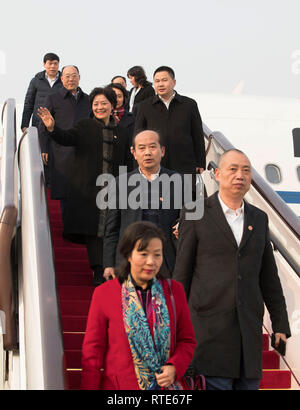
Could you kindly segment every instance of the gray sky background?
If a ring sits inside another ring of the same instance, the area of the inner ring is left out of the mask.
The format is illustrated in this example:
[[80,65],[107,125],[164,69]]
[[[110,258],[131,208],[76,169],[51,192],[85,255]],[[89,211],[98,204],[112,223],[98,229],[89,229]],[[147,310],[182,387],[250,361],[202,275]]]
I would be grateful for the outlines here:
[[47,52],[56,52],[61,58],[61,65],[74,64],[79,66],[81,73],[81,86],[88,94],[94,86],[106,85],[115,74],[124,74],[132,65],[142,65],[151,81],[154,69],[161,65],[168,65],[174,68],[177,79],[177,90],[181,93],[231,93],[239,82],[245,82],[243,93],[255,95],[300,98],[300,0],[131,0],[127,2],[123,0],[104,1],[88,0],[52,0],[48,4],[39,0],[1,0],[0,51],[0,104],[8,97],[23,101],[29,82],[36,73],[42,70],[42,57]]

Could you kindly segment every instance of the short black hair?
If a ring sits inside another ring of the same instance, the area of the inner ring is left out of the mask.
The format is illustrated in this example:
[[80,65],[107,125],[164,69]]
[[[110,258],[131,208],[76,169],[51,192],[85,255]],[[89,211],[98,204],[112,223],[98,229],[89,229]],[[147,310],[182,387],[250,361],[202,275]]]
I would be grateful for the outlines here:
[[123,84],[117,83],[112,83],[108,85],[108,87],[115,88],[121,91],[123,94],[124,101],[123,102],[123,106],[126,106],[128,102],[129,99],[128,92],[122,85]]
[[113,82],[116,78],[122,78],[124,81],[126,85],[127,83],[126,78],[120,75],[117,75],[113,77],[111,81],[112,84]]
[[154,72],[153,77],[157,74],[156,73],[165,71],[169,73],[169,75],[173,78],[171,79],[175,79],[175,73],[173,69],[167,66],[161,66],[157,68]]
[[60,59],[56,54],[52,53],[49,53],[45,54],[45,55],[43,59],[44,65],[48,60],[51,61],[57,60],[59,63]]
[[68,67],[73,67],[77,70],[78,74],[80,74],[79,71],[78,67],[74,65],[68,65],[64,66],[61,70],[61,75],[62,75],[65,68]]
[[139,66],[134,66],[130,68],[127,73],[127,77],[132,76],[134,77],[136,83],[141,86],[144,87],[147,85],[153,85],[147,79],[147,77],[143,67]]
[[164,249],[166,242],[165,235],[161,228],[157,226],[157,225],[147,221],[140,221],[130,224],[126,229],[119,243],[118,248],[120,253],[124,258],[121,266],[117,268],[116,275],[118,279],[121,284],[127,279],[131,271],[131,267],[130,263],[128,259],[131,255],[135,247],[137,242],[139,241],[138,251],[145,250],[148,246],[151,240],[157,238],[161,240]]
[[92,90],[89,96],[90,104],[92,105],[94,98],[98,95],[104,95],[109,101],[112,105],[114,109],[115,108],[117,104],[117,100],[116,95],[112,88],[109,86],[105,86],[107,87],[97,87]]

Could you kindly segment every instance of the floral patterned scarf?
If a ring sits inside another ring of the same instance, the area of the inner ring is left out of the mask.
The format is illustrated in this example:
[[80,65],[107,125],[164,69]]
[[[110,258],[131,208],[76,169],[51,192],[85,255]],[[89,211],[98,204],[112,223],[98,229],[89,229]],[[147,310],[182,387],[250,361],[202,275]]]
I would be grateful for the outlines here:
[[156,382],[155,373],[159,373],[162,367],[168,360],[170,353],[170,342],[171,338],[170,325],[170,320],[165,298],[161,283],[154,277],[151,290],[154,342],[152,337],[146,315],[140,301],[130,275],[122,286],[122,300],[123,320],[131,351],[138,383],[141,390],[149,390],[158,388]]

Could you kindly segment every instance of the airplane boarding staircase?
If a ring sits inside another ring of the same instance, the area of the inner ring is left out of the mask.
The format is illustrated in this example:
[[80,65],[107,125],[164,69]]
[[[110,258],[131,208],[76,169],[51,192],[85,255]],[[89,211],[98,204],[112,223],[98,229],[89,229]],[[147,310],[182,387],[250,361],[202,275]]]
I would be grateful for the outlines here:
[[[17,144],[15,102],[11,98],[5,105],[2,113],[3,139],[0,144],[2,149],[0,187],[1,214],[0,227],[0,334],[0,378],[0,389],[23,390],[50,390],[79,389],[81,372],[81,349],[90,301],[93,291],[91,284],[92,278],[85,247],[64,241],[62,237],[62,226],[59,201],[50,200],[49,191],[45,188],[43,170],[36,128],[30,127]],[[270,349],[270,320],[266,311],[263,331],[263,376],[260,389],[300,389],[300,356],[299,352],[300,326],[300,275],[299,256],[300,222],[281,199],[254,170],[252,185],[246,199],[268,213],[270,225],[270,232],[277,264],[286,299],[293,337],[289,339],[285,359]],[[209,196],[218,188],[214,179],[213,170],[222,152],[232,146],[221,133],[211,131],[204,125],[209,170],[204,173],[204,180]]]

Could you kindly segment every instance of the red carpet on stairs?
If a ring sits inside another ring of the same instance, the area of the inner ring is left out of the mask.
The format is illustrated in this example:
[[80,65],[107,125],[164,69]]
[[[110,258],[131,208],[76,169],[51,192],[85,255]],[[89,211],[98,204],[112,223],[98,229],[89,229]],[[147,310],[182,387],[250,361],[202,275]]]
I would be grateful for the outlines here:
[[[61,318],[65,351],[68,386],[69,390],[75,390],[80,389],[81,367],[81,350],[86,324],[89,306],[94,289],[91,285],[92,281],[92,273],[89,266],[87,252],[85,246],[71,243],[63,240],[62,235],[62,224],[60,206],[60,202],[56,200],[51,200],[48,193],[48,202],[56,268],[58,290],[61,312]],[[289,389],[291,386],[291,371],[279,370],[279,356],[273,351],[269,349],[269,335],[263,334],[263,377],[259,387],[262,389]]]
[[92,272],[89,266],[87,252],[85,246],[76,244],[63,240],[62,235],[62,223],[60,205],[60,201],[55,200],[51,200],[48,191],[48,202],[53,245],[56,269],[58,292],[61,314],[61,319],[65,352],[66,366],[66,372],[68,385],[68,389],[75,390],[80,389],[81,363],[81,351],[84,335],[89,307],[94,288],[91,284],[92,282]]

